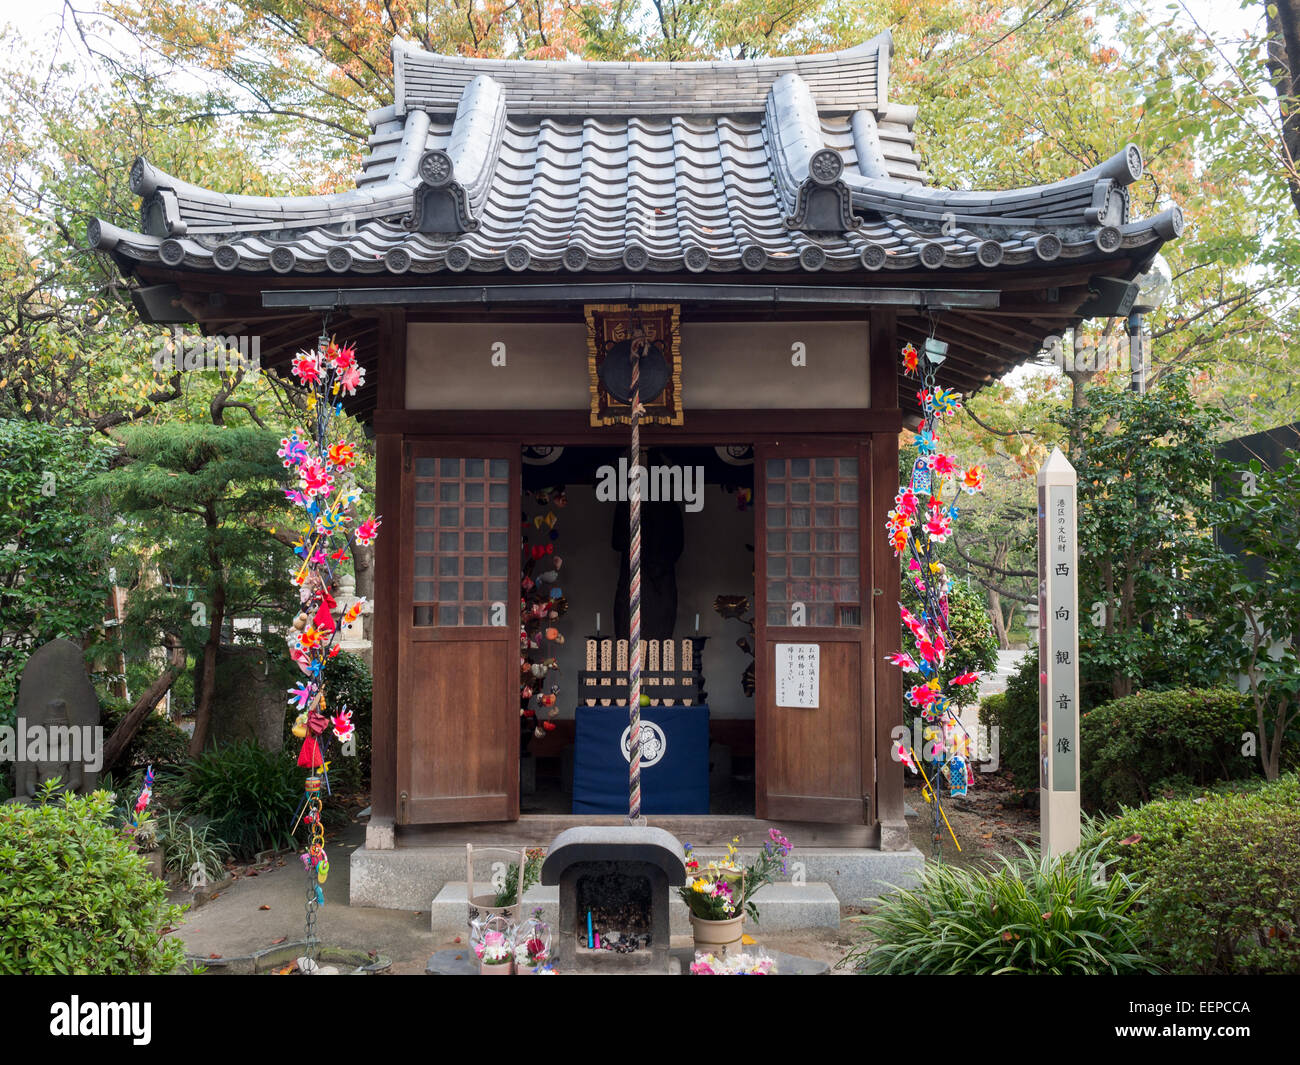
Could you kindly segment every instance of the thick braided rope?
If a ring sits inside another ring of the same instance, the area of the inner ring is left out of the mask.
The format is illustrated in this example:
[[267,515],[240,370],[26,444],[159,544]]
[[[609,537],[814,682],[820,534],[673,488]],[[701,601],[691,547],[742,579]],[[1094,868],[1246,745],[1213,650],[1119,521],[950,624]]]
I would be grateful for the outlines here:
[[641,657],[640,579],[641,547],[639,419],[639,362],[641,353],[634,339],[631,349],[631,402],[632,406],[629,511],[630,533],[629,572],[630,615],[629,628],[630,645],[629,694],[629,822],[636,822],[640,817],[641,809],[640,778],[641,745],[640,723]]

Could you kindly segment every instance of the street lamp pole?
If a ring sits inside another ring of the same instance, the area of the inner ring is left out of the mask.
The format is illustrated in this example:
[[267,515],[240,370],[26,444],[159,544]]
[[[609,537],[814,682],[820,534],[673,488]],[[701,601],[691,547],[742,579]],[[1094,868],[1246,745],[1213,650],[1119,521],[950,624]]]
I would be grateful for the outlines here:
[[1144,395],[1146,391],[1146,378],[1143,345],[1143,332],[1144,314],[1139,310],[1134,309],[1127,318],[1127,329],[1129,341],[1129,348],[1131,379],[1130,385],[1131,391],[1138,395]]
[[1146,271],[1135,279],[1139,287],[1138,293],[1131,307],[1127,320],[1131,376],[1130,385],[1131,391],[1138,395],[1146,394],[1146,370],[1143,332],[1144,316],[1158,308],[1167,300],[1172,290],[1172,275],[1168,264],[1162,255],[1157,254],[1153,258]]

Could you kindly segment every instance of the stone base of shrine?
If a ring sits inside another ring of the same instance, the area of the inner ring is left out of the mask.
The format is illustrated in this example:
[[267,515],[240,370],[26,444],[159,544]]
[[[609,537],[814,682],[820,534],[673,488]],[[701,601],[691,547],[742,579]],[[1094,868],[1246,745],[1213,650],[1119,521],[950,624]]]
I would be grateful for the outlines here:
[[[885,852],[874,848],[796,848],[789,860],[789,879],[764,889],[756,900],[764,916],[764,927],[786,931],[837,925],[838,907],[859,905],[899,887],[912,887],[925,861],[917,848]],[[466,859],[465,845],[401,845],[389,849],[359,848],[350,858],[350,905],[434,912],[435,925],[442,910],[455,917],[452,926],[459,927],[466,919],[465,879]],[[525,901],[546,907],[557,890],[536,885],[525,896]],[[723,857],[724,847],[697,847],[696,854],[702,862]],[[741,847],[742,860],[755,852],[752,848]],[[487,867],[477,870],[476,879],[491,872]],[[550,838],[529,845],[547,846]],[[772,910],[771,925],[765,916]]]

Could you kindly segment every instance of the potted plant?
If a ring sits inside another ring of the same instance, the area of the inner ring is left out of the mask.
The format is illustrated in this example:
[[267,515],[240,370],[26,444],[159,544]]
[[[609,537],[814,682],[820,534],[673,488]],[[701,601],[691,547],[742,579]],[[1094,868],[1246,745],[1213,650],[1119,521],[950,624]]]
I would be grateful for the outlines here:
[[[541,867],[545,854],[544,848],[529,848],[524,853],[524,867],[521,875],[519,859],[513,861],[503,867],[499,865],[493,879],[491,893],[474,895],[472,886],[468,890],[468,914],[471,921],[496,916],[503,918],[506,922],[513,923],[520,914],[521,895],[539,880]],[[474,885],[473,864],[474,847],[467,844],[467,884]],[[498,850],[502,848],[480,848],[479,852]]]
[[790,852],[789,840],[774,828],[758,854],[747,864],[742,864],[737,849],[740,837],[734,837],[723,860],[709,862],[702,868],[689,843],[685,845],[685,863],[688,876],[686,884],[677,891],[688,907],[697,950],[723,958],[729,951],[740,947],[743,935],[743,923],[747,915],[758,923],[759,914],[752,897],[762,887],[774,882],[777,874],[786,872],[786,859]]

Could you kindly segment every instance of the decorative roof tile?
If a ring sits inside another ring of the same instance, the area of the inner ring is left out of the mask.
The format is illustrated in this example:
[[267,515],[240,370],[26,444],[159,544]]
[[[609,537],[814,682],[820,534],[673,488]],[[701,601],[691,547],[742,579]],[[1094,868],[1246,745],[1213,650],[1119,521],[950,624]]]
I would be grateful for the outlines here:
[[734,271],[963,270],[1150,252],[1182,230],[1177,207],[1142,221],[1130,219],[1127,186],[1142,176],[1141,152],[1133,145],[1083,174],[1047,185],[1004,191],[955,191],[925,186],[912,130],[917,110],[887,101],[887,75],[892,43],[887,33],[855,48],[815,56],[709,63],[558,63],[440,57],[395,41],[396,103],[368,115],[374,133],[354,190],[319,196],[254,198],[199,188],[135,160],[131,188],[143,197],[139,234],[96,221],[90,242],[124,260],[194,270],[320,274],[435,273],[441,271]]

